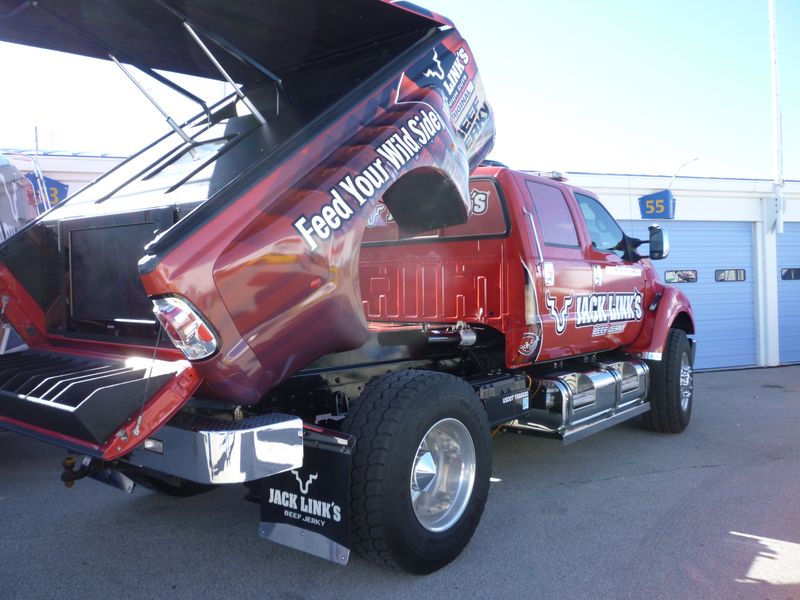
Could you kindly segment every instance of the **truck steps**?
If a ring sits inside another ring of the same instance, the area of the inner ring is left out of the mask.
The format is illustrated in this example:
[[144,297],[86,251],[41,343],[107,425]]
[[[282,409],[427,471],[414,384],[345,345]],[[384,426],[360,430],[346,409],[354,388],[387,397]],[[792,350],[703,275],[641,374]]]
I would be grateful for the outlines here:
[[649,369],[645,361],[630,359],[597,363],[578,369],[566,369],[545,374],[535,381],[531,390],[531,410],[503,426],[503,430],[561,439],[568,444],[650,410],[647,398],[649,387]]

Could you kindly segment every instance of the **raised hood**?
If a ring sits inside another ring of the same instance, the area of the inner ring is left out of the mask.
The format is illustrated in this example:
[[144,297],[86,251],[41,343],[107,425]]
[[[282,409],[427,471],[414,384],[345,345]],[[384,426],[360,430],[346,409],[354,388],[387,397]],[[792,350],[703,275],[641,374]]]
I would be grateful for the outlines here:
[[379,0],[38,0],[0,0],[0,40],[107,60],[110,51],[120,60],[142,68],[163,70],[216,79],[222,77],[181,24],[184,19],[217,47],[227,45],[238,50],[239,59],[224,51],[216,52],[220,62],[239,84],[255,83],[264,79],[265,74],[251,64],[256,63],[278,76],[317,59],[352,50],[394,37],[449,24],[447,20],[406,3],[393,4]]

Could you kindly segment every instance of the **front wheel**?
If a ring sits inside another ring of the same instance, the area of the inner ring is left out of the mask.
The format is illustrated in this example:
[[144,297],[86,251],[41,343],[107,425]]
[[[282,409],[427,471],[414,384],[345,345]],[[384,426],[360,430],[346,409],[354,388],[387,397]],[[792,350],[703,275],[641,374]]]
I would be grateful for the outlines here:
[[430,573],[446,565],[458,556],[470,540],[480,520],[488,493],[491,464],[491,440],[485,411],[471,387],[463,381],[449,374],[420,371],[404,371],[376,378],[367,385],[343,423],[343,429],[356,437],[351,493],[352,537],[354,549],[371,561],[419,574]]
[[655,431],[667,433],[680,433],[688,426],[692,411],[693,389],[693,368],[689,341],[685,332],[679,329],[671,329],[661,361],[649,362],[651,373],[651,386],[649,395],[650,411],[644,415],[645,425]]

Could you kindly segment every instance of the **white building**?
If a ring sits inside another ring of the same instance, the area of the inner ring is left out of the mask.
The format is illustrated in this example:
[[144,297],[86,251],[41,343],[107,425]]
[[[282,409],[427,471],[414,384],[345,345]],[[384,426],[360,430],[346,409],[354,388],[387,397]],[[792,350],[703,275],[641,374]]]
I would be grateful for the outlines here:
[[[38,155],[37,161],[43,174],[69,186],[69,194],[72,195],[118,164],[124,158],[116,156],[99,156],[75,153],[49,152]],[[20,151],[0,149],[0,154],[8,158],[24,175],[34,171],[34,154],[30,151]]]

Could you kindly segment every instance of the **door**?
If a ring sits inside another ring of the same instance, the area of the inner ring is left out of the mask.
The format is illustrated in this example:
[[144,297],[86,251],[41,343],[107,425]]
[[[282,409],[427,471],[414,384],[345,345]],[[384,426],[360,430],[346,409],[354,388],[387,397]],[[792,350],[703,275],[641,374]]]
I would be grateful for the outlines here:
[[784,233],[777,236],[777,242],[779,321],[779,342],[780,346],[779,359],[781,364],[800,363],[800,223],[795,223],[784,224]]
[[525,179],[525,208],[535,226],[535,231],[542,260],[541,268],[543,297],[537,301],[543,327],[543,348],[539,358],[545,360],[560,358],[588,352],[587,346],[591,338],[591,328],[577,327],[576,297],[592,291],[592,272],[580,243],[575,220],[566,197],[559,187],[539,180]]
[[622,229],[597,199],[576,191],[575,198],[580,209],[591,241],[588,256],[593,276],[593,294],[578,300],[578,324],[591,328],[593,342],[598,351],[621,346],[633,342],[641,330],[644,313],[643,308],[646,280],[643,267],[640,261],[625,260],[623,251],[624,237]]

